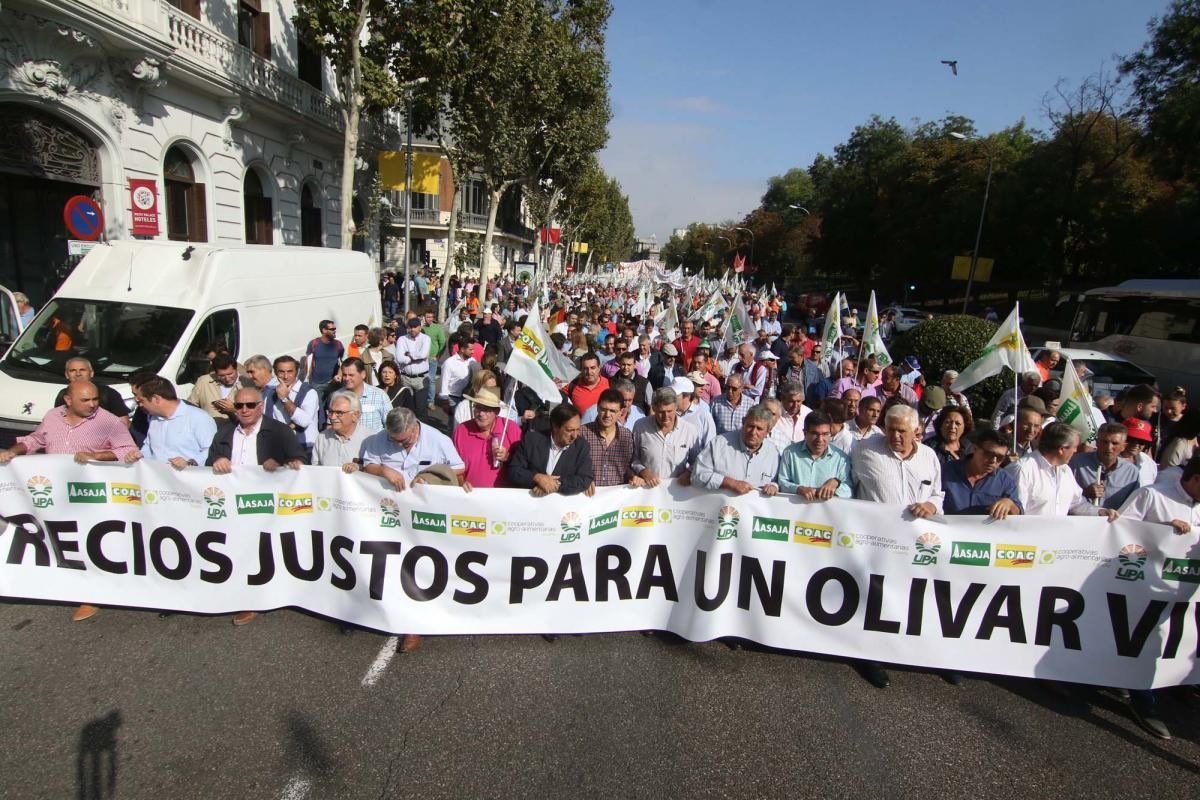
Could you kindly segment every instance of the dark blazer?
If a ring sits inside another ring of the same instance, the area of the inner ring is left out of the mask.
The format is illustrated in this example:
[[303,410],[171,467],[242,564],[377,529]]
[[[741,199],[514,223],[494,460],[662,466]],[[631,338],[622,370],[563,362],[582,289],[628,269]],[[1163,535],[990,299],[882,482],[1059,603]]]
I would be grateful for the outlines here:
[[[270,458],[281,464],[295,459],[309,464],[309,458],[293,430],[287,425],[264,416],[257,438],[257,460],[260,465]],[[210,447],[206,465],[210,466],[219,458],[231,458],[234,433],[237,423],[224,423],[219,428]]]
[[[534,475],[545,472],[550,450],[550,435],[529,429],[514,450],[508,466],[508,478],[516,488],[534,488]],[[593,468],[589,444],[579,436],[562,455],[551,474],[560,478],[560,493],[564,495],[578,494],[587,489],[593,481]]]

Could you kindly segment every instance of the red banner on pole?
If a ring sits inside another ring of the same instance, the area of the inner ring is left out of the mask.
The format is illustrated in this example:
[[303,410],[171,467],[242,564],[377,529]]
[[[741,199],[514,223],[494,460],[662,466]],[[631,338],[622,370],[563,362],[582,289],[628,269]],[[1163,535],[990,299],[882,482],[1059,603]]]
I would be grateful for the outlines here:
[[132,222],[131,234],[136,235],[157,235],[159,231],[159,225],[157,201],[157,185],[154,179],[129,179],[129,185],[131,200]]
[[541,228],[539,231],[541,243],[545,244],[548,240],[550,244],[555,245],[560,244],[561,234],[561,228]]

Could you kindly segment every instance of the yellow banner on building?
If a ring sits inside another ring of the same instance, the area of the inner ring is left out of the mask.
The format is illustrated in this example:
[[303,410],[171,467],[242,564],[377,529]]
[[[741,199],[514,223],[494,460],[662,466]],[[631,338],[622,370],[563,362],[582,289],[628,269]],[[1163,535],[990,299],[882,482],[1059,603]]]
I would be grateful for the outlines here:
[[585,242],[577,242],[572,244],[571,249],[572,253],[587,254],[588,252],[589,244]]
[[[952,279],[967,281],[970,275],[971,256],[956,256],[953,261],[952,272]],[[974,280],[978,282],[989,282],[993,266],[993,258],[977,258]]]
[[[424,194],[439,194],[440,165],[441,156],[436,154],[413,152],[413,192]],[[405,190],[405,151],[384,151],[379,154],[379,171],[383,189],[401,191]]]

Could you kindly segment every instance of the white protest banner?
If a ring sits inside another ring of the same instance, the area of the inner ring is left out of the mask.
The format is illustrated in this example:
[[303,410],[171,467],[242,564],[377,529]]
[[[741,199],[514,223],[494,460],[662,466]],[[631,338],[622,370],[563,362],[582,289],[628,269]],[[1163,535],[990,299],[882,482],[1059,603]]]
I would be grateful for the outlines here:
[[0,586],[7,597],[221,613],[295,606],[383,631],[428,634],[569,633],[662,629],[695,641],[734,635],[775,647],[940,669],[1007,674],[1130,688],[1200,683],[1197,659],[1200,568],[1192,537],[1176,536],[1165,526],[1090,517],[912,520],[899,507],[850,500],[810,503],[791,497],[742,496],[678,487],[600,489],[595,496],[533,498],[525,491],[418,486],[397,494],[376,478],[323,467],[273,472],[244,467],[224,476],[199,468],[177,472],[162,463],[78,465],[66,456],[26,456],[0,469]]

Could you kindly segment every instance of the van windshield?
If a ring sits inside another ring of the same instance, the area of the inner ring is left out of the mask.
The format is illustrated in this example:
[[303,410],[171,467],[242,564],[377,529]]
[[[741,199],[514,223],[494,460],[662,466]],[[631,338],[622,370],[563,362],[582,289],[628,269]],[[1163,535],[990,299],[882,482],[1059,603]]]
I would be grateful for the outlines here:
[[123,382],[137,372],[158,372],[177,345],[193,315],[194,310],[94,300],[81,300],[57,297],[51,300],[29,328],[24,331],[0,364],[0,368],[11,377],[61,383],[67,359],[82,356],[90,361],[97,377],[106,382]]

